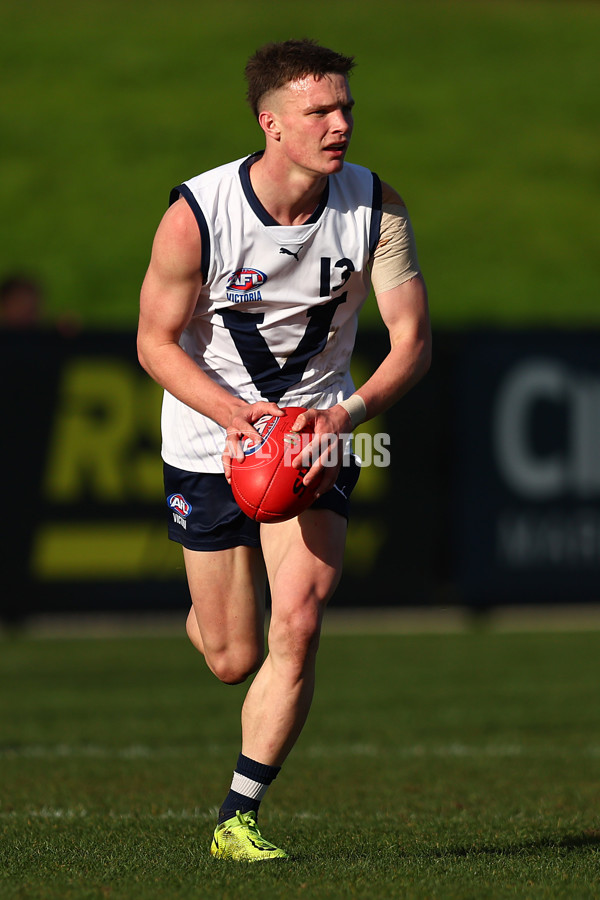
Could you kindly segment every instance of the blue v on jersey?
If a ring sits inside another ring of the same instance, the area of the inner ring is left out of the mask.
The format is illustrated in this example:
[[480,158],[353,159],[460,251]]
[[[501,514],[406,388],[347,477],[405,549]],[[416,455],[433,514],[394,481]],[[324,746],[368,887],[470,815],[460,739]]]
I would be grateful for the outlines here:
[[[369,169],[346,163],[340,172],[330,176],[322,200],[308,221],[300,226],[280,226],[263,207],[252,189],[249,170],[258,153],[194,177],[172,190],[171,203],[182,196],[194,212],[201,233],[203,285],[192,318],[180,341],[181,346],[214,381],[249,403],[267,399],[281,406],[309,406],[326,409],[354,391],[349,369],[356,334],[358,313],[371,287],[368,264],[379,239],[381,216],[381,182]],[[225,444],[225,429],[165,392],[162,416],[162,458],[170,465],[189,471],[222,473],[221,455]]]

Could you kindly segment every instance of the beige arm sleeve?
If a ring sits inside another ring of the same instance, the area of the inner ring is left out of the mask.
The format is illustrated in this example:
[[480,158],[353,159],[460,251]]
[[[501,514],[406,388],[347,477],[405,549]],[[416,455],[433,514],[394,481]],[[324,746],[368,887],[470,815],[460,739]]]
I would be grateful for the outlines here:
[[372,259],[371,280],[376,295],[392,289],[414,277],[420,272],[417,256],[414,234],[408,212],[400,195],[386,183],[382,183],[382,215],[379,241],[377,245]]

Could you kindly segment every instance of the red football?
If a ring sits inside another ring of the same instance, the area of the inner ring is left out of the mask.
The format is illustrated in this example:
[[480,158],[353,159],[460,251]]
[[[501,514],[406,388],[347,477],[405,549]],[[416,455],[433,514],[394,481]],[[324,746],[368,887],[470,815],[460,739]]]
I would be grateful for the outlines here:
[[264,416],[253,425],[261,435],[261,442],[255,443],[248,437],[242,443],[244,458],[242,462],[232,459],[231,485],[236,502],[249,517],[259,522],[272,523],[292,518],[307,508],[314,501],[317,485],[307,488],[302,481],[308,469],[292,467],[291,463],[312,437],[312,432],[304,431],[297,433],[291,431],[291,427],[298,416],[307,410],[301,407],[286,407],[283,416]]

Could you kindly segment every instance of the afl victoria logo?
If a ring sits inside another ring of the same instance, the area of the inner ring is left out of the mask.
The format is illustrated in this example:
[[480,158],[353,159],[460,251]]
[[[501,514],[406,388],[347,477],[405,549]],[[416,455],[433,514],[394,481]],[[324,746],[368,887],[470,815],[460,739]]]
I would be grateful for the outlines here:
[[185,499],[182,494],[176,493],[178,494],[171,494],[167,499],[168,506],[184,518],[187,518],[192,510],[192,506]]
[[227,284],[227,290],[244,292],[249,291],[253,291],[265,284],[267,280],[267,275],[259,270],[244,267],[237,270],[230,275]]

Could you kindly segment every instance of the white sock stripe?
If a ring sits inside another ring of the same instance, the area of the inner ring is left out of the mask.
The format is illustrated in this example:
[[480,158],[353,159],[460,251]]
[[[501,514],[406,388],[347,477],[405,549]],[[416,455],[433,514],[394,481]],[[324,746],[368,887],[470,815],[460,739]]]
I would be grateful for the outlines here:
[[245,796],[255,799],[262,800],[269,786],[258,782],[236,772],[234,772],[231,785],[231,789],[236,792]]

